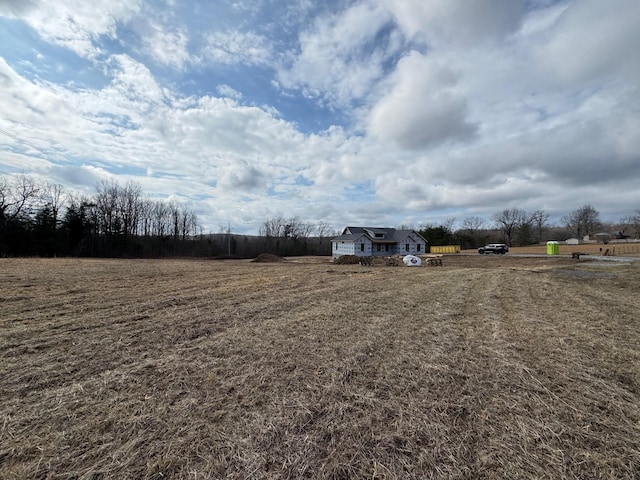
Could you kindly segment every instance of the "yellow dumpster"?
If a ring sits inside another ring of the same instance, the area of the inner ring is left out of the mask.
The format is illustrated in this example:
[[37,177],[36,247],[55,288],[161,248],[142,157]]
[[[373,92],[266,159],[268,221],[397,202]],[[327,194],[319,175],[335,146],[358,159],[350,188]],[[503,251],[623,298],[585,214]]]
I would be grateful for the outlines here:
[[447,245],[443,246],[431,246],[430,249],[430,253],[435,254],[451,254],[460,253],[460,245]]

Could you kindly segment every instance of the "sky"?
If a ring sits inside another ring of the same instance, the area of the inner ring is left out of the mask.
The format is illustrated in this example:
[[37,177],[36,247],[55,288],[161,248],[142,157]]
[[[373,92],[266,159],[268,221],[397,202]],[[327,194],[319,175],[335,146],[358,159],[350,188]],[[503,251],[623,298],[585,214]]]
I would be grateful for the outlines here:
[[267,219],[299,217],[305,223],[325,223],[340,231],[346,225],[386,226],[439,224],[453,219],[459,224],[467,217],[485,217],[508,208],[547,211],[552,223],[585,204],[593,205],[603,220],[617,222],[640,207],[640,1],[629,0],[225,0],[0,0],[0,172],[8,176],[26,173],[79,194],[93,195],[100,181],[136,182],[149,198],[179,202],[196,212],[203,230],[256,234]]

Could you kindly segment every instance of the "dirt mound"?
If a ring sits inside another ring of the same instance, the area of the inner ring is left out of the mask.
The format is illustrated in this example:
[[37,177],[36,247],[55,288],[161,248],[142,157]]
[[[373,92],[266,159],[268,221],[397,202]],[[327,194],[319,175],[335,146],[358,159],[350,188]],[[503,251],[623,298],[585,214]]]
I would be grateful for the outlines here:
[[284,262],[287,260],[286,259],[280,256],[272,254],[264,253],[260,253],[257,257],[250,261],[253,261],[251,262],[264,263],[273,263]]
[[345,265],[357,264],[360,262],[361,258],[355,255],[343,255],[332,261],[334,264]]

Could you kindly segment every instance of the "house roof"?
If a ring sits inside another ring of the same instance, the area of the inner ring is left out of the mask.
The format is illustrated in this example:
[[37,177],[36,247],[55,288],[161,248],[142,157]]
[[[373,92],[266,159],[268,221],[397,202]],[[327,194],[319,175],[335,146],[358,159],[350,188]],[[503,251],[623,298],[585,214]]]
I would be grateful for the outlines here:
[[426,242],[426,241],[423,237],[413,230],[396,230],[394,233],[394,237],[397,241],[401,241],[405,239],[407,236],[414,235],[423,240]]
[[397,230],[393,228],[367,227],[356,227],[348,226],[343,230],[343,234],[331,240],[334,241],[355,241],[362,236],[365,235],[374,243],[399,243],[411,235],[413,235],[426,243],[426,240],[422,237],[414,230]]
[[359,233],[357,234],[344,234],[339,236],[332,239],[332,241],[356,241],[356,240],[364,235],[364,233]]

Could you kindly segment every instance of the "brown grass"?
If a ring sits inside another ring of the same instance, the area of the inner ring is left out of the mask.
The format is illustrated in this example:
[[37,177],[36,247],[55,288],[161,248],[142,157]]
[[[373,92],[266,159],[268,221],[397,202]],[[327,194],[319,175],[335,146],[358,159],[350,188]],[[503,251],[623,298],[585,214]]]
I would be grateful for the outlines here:
[[473,255],[445,257],[443,267],[397,268],[332,265],[328,259],[265,264],[240,261],[0,260],[0,478],[149,478],[252,478],[395,479],[440,478],[638,478],[640,470],[640,262],[617,264],[559,258]]

